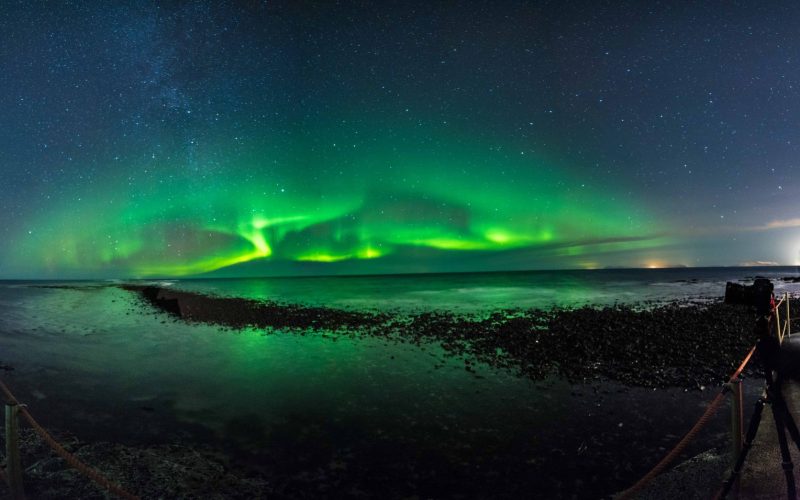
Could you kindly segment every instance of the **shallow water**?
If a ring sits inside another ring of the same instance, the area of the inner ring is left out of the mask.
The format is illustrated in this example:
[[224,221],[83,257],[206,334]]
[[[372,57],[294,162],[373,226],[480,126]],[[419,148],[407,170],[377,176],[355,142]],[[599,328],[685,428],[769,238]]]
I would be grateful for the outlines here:
[[[39,288],[15,285],[0,286],[0,361],[16,368],[3,377],[44,424],[76,433],[84,440],[112,439],[132,443],[159,443],[177,440],[212,444],[262,468],[283,491],[310,491],[324,483],[331,495],[390,490],[396,498],[408,495],[524,496],[594,498],[626,486],[644,472],[692,425],[716,389],[700,391],[628,389],[611,383],[573,386],[557,380],[535,382],[478,364],[473,374],[464,369],[463,359],[449,358],[435,345],[417,346],[374,338],[276,332],[268,335],[256,330],[232,331],[208,325],[187,324],[142,305],[133,294],[114,287],[74,289]],[[266,297],[265,287],[288,301],[314,289],[319,303],[352,304],[374,292],[378,278],[346,278],[347,285],[324,287],[307,278],[300,284],[261,285],[257,280],[240,280],[236,286],[226,282],[192,282],[190,286],[243,295]],[[384,285],[376,309],[396,297],[424,293],[437,298],[426,302],[442,307],[456,300],[440,298],[450,289],[483,290],[468,309],[524,304],[500,295],[527,296],[513,280],[494,293],[483,292],[498,275],[467,287],[464,276],[439,278],[437,287],[414,279],[402,285]],[[728,416],[725,409],[684,456],[725,444]],[[747,384],[748,400],[758,393],[760,383]],[[604,294],[621,284],[606,285]],[[328,299],[329,294],[340,294],[341,300]]]

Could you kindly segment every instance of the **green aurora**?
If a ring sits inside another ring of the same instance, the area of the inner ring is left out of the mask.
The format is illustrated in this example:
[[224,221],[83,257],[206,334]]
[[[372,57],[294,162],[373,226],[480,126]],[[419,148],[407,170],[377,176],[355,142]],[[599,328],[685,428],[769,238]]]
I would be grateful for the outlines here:
[[234,154],[229,162],[219,162],[224,143],[192,149],[190,169],[175,168],[176,159],[151,158],[124,171],[150,172],[139,179],[110,175],[101,188],[72,193],[30,226],[20,240],[17,268],[43,268],[56,275],[120,275],[142,277],[199,275],[253,261],[330,263],[346,261],[364,261],[418,255],[421,248],[443,255],[485,254],[513,250],[546,250],[573,267],[597,267],[591,255],[664,245],[631,202],[616,201],[612,186],[585,186],[550,159],[522,153],[509,154],[501,148],[466,146],[461,142],[402,150],[388,143],[371,149],[339,145],[333,137],[326,146],[317,145],[261,146],[250,155]]
[[[377,15],[358,18],[381,26],[347,28],[350,10],[318,5],[318,15],[211,4],[160,9],[155,3],[132,7],[97,7],[99,23],[79,9],[64,8],[62,13],[14,11],[21,21],[6,37],[29,41],[34,55],[9,54],[15,74],[2,94],[9,132],[0,136],[5,189],[0,260],[0,275],[6,278],[96,278],[281,275],[515,270],[694,264],[673,224],[677,220],[636,172],[649,168],[645,157],[618,157],[630,153],[597,122],[577,120],[577,111],[552,105],[565,88],[550,86],[546,62],[512,47],[498,55],[479,37],[462,41],[460,31],[427,27],[421,35]],[[63,38],[31,39],[30,22]],[[436,17],[413,17],[424,25]],[[523,72],[520,60],[533,65]]]
[[755,17],[750,6],[734,9],[719,36],[709,37],[707,18],[717,18],[720,9],[708,6],[657,15],[649,4],[600,9],[522,2],[468,2],[461,7],[445,2],[110,2],[58,5],[9,2],[1,11],[4,71],[0,83],[0,277],[6,279],[286,276],[641,267],[800,264],[800,221],[796,211],[798,139],[789,117],[796,115],[794,6],[766,7]]

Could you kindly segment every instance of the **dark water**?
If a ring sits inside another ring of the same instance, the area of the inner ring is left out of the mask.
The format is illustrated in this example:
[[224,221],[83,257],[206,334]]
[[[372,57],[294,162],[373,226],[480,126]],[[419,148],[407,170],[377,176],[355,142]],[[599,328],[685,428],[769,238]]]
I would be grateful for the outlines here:
[[642,269],[577,271],[554,271],[338,277],[232,279],[167,281],[161,282],[183,289],[229,296],[276,300],[357,309],[409,310],[432,309],[466,311],[519,308],[577,307],[584,305],[604,305],[650,301],[663,302],[687,297],[698,298],[717,298],[723,295],[726,281],[747,280],[758,274],[776,280],[776,293],[800,291],[800,284],[781,282],[777,278],[798,274],[795,267],[769,268],[722,268]]
[[[595,498],[623,488],[646,471],[693,423],[715,391],[651,390],[621,387],[612,383],[572,386],[558,380],[532,381],[479,364],[473,374],[465,370],[463,359],[448,358],[437,345],[416,346],[373,338],[338,337],[317,333],[302,335],[278,332],[268,335],[256,330],[233,332],[206,325],[188,325],[141,306],[133,295],[113,287],[70,289],[35,288],[21,282],[0,285],[0,361],[16,368],[4,377],[35,415],[48,425],[69,430],[86,440],[111,439],[132,443],[157,443],[181,440],[211,444],[262,468],[281,491],[357,496],[357,492],[390,496]],[[171,286],[229,295],[368,309],[452,309],[467,311],[503,308],[719,297],[726,281],[754,275],[751,269],[718,270],[612,271],[584,273],[521,273],[481,275],[180,281]],[[684,456],[726,444],[728,414],[726,408]],[[755,380],[746,386],[750,398],[760,390]],[[792,274],[793,270],[769,270],[773,276]]]

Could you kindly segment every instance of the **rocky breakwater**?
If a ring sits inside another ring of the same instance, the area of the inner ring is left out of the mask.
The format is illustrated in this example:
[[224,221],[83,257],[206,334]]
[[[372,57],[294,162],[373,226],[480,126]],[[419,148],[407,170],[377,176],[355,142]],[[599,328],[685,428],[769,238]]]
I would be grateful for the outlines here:
[[121,288],[139,293],[144,300],[158,309],[188,321],[211,323],[234,328],[254,327],[280,329],[296,331],[300,330],[363,331],[373,329],[390,321],[391,315],[357,312],[321,307],[311,307],[267,301],[212,296],[157,287],[125,285]]
[[434,343],[442,346],[447,355],[464,357],[465,369],[471,371],[476,361],[511,370],[536,380],[556,376],[577,383],[608,379],[632,386],[702,388],[724,381],[750,349],[755,340],[753,333],[754,313],[749,307],[726,305],[721,302],[703,303],[678,302],[650,307],[617,307],[538,310],[504,310],[485,315],[459,315],[447,312],[381,313],[355,311],[206,295],[163,288],[125,285],[124,289],[138,293],[143,300],[160,310],[188,321],[211,323],[233,328],[249,327],[304,333],[319,331],[342,335],[370,335],[415,344]]

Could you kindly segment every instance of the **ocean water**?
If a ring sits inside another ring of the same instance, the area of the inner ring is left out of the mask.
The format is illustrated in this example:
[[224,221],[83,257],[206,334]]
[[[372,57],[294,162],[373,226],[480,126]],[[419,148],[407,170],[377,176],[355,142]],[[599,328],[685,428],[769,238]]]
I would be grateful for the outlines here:
[[464,312],[516,308],[576,307],[590,305],[634,304],[648,302],[662,303],[687,298],[703,300],[723,297],[727,281],[748,283],[756,275],[772,279],[777,293],[800,293],[800,283],[786,283],[780,278],[799,275],[797,267],[763,267],[752,268],[623,269],[619,270],[553,271],[337,277],[223,279],[164,281],[160,283],[182,289],[225,296],[265,299],[352,309],[391,310],[447,310]]
[[[134,294],[104,283],[71,283],[72,288],[42,288],[40,283],[0,282],[0,363],[14,368],[0,375],[44,425],[72,432],[86,440],[114,440],[135,444],[186,442],[212,446],[260,469],[283,491],[307,492],[326,484],[325,495],[340,496],[359,491],[399,498],[414,495],[444,497],[461,494],[467,497],[517,496],[536,491],[540,498],[593,498],[625,487],[643,473],[690,427],[712,395],[710,391],[650,390],[620,387],[614,383],[571,385],[559,380],[532,381],[478,363],[473,374],[464,369],[464,359],[448,357],[437,345],[413,345],[366,337],[337,337],[324,334],[225,330],[211,325],[188,324],[143,305]],[[795,268],[518,273],[282,279],[172,280],[161,284],[208,293],[359,309],[406,310],[444,309],[471,312],[497,309],[720,298],[727,280],[747,280],[758,274],[773,278],[794,275]],[[685,456],[725,444],[728,415],[723,411]],[[776,282],[779,292],[797,293],[799,285]],[[747,385],[748,399],[758,396],[759,383]]]

